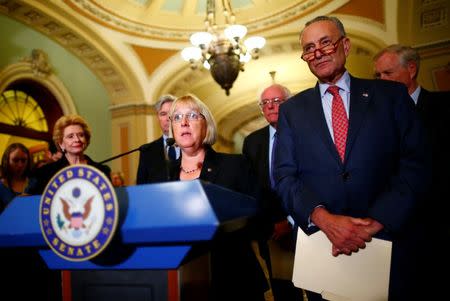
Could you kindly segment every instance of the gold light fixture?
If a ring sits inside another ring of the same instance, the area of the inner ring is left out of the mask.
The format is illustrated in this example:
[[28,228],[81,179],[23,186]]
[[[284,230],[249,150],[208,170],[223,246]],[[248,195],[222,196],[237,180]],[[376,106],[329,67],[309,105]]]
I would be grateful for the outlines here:
[[181,54],[184,60],[190,62],[191,69],[204,68],[209,69],[214,80],[226,91],[227,96],[240,71],[244,71],[244,64],[252,59],[257,59],[259,55],[259,51],[265,44],[265,39],[261,37],[250,37],[243,41],[243,39],[247,32],[247,28],[243,25],[235,24],[235,17],[229,0],[221,0],[223,11],[224,25],[218,25],[216,22],[216,6],[215,0],[207,0],[206,15],[205,23],[206,31],[202,32],[197,32],[191,35],[190,41],[194,46],[188,47],[183,49]]

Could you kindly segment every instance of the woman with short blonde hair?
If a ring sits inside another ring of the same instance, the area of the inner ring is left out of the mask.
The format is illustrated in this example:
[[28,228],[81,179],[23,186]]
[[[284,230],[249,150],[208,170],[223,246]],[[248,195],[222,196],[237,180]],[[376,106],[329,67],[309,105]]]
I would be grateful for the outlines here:
[[110,178],[110,168],[107,166],[94,161],[84,153],[90,143],[91,137],[91,131],[86,121],[80,115],[67,115],[59,118],[54,125],[53,134],[53,140],[58,150],[60,150],[63,154],[59,160],[45,165],[35,170],[31,178],[26,192],[30,194],[41,194],[52,177],[60,170],[70,165],[79,164],[85,164],[93,166],[103,172],[106,177]]

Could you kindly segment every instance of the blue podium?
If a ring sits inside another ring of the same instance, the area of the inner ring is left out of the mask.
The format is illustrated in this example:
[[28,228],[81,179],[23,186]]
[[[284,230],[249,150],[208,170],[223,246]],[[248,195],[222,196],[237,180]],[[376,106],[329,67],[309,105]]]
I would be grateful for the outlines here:
[[[71,270],[71,300],[119,300],[123,299],[144,300],[170,300],[189,299],[183,297],[183,282],[199,278],[195,270],[209,270],[204,265],[208,260],[201,260],[207,253],[208,247],[220,233],[232,233],[245,227],[258,210],[257,202],[254,198],[214,185],[195,180],[123,187],[115,189],[119,202],[119,223],[114,239],[103,253],[90,260],[78,262],[69,261],[55,254],[47,245],[41,233],[39,222],[39,212],[40,196],[18,197],[10,204],[0,216],[0,247],[25,247],[38,249],[41,256],[50,269]],[[197,261],[202,263],[193,265],[194,271],[183,267]],[[186,270],[184,277],[179,276],[182,269]]]

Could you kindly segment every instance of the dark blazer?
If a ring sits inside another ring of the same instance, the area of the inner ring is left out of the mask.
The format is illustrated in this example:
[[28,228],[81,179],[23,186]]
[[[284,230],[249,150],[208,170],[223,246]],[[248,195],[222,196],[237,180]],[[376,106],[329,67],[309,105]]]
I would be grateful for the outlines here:
[[[200,175],[201,180],[222,186],[235,191],[250,195],[255,197],[257,193],[254,179],[251,172],[249,163],[244,156],[236,154],[227,154],[214,151],[211,147],[207,147],[205,158]],[[170,180],[179,180],[179,176],[181,163],[181,157],[170,165]]]
[[244,139],[243,146],[243,155],[249,160],[253,174],[256,176],[258,185],[260,190],[260,196],[261,204],[267,220],[271,225],[268,235],[272,233],[274,223],[284,220],[287,216],[282,206],[282,201],[271,187],[269,172],[269,147],[270,143],[269,138],[269,125],[251,133]]
[[281,105],[278,124],[278,139],[274,172],[277,193],[282,197],[285,208],[306,234],[317,231],[317,227],[309,227],[309,218],[315,207],[323,204],[331,213],[356,217],[371,217],[385,226],[380,236],[392,240],[393,244],[390,283],[390,301],[399,297],[404,298],[418,283],[420,276],[416,269],[423,240],[423,223],[427,218],[419,215],[418,210],[429,185],[430,179],[430,170],[424,130],[405,87],[399,83],[375,80],[367,80],[351,77],[350,109],[348,134],[344,164],[340,159],[326,124],[318,85],[314,88],[303,91]]
[[150,143],[143,145],[140,154],[137,175],[136,183],[139,184],[154,183],[167,181],[169,177],[168,171],[169,165],[165,155],[163,135],[160,138]]
[[[416,108],[422,119],[428,134],[429,143],[432,147],[432,183],[430,195],[427,197],[422,210],[422,215],[429,217],[430,222],[426,222],[427,235],[428,241],[439,247],[435,248],[427,263],[428,271],[426,268],[423,273],[427,276],[428,285],[438,287],[445,287],[447,284],[445,277],[439,277],[450,269],[450,262],[446,248],[441,246],[450,245],[450,220],[448,217],[450,210],[450,204],[449,200],[450,192],[450,158],[449,154],[450,144],[450,127],[448,122],[450,115],[450,92],[431,92],[421,88]],[[427,298],[431,300],[436,300],[441,299],[440,290],[436,290],[436,296],[428,295]]]
[[[30,178],[29,183],[27,187],[25,192],[32,195],[38,194],[42,194],[46,186],[53,176],[60,170],[70,165],[70,164],[64,155],[62,158],[55,162],[44,165],[33,172]],[[103,172],[108,179],[110,178],[111,169],[106,165],[100,164],[94,161],[89,157],[85,155],[86,161],[87,159],[87,164],[96,168]]]
[[[255,255],[251,248],[249,236],[247,230],[234,232],[230,238],[225,234],[215,240],[211,250],[211,266],[212,300],[264,300],[263,294],[268,288],[264,274],[260,267]],[[232,190],[250,195],[256,195],[255,187],[249,164],[244,156],[236,154],[227,154],[215,152],[212,148],[208,147],[206,153],[199,179],[204,181],[219,185]],[[170,168],[171,180],[179,180],[181,158],[172,163]]]
[[447,215],[450,209],[450,202],[446,201],[450,194],[450,190],[449,186],[450,180],[450,158],[449,154],[450,144],[450,127],[448,121],[450,117],[450,92],[431,92],[421,88],[416,108],[422,119],[428,134],[429,142],[432,145],[433,165],[432,198],[439,209],[439,212],[446,215],[439,221],[445,221],[446,233],[441,232],[442,228],[437,230],[442,234],[446,236],[447,242],[449,242],[450,229]]

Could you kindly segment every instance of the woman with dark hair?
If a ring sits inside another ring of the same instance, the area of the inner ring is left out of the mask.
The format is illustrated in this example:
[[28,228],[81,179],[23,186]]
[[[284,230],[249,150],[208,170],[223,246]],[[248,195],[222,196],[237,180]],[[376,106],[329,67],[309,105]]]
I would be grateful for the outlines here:
[[[37,297],[44,300],[57,301],[61,300],[61,279],[58,271],[49,270],[42,259],[36,251],[20,247],[18,248],[8,248],[0,249],[0,257],[5,259],[2,265],[2,270],[6,277],[2,286],[2,293],[7,294],[14,295],[17,300],[33,299]],[[9,204],[14,197],[22,195],[26,189],[29,181],[29,176],[31,168],[31,157],[28,149],[22,143],[13,143],[7,147],[3,155],[1,164],[0,203],[0,213]]]
[[28,183],[28,178],[31,168],[31,159],[29,151],[26,146],[20,143],[13,143],[7,147],[2,157],[0,179],[0,213],[7,206],[14,197],[23,193]]
[[62,152],[62,157],[56,161],[45,165],[35,171],[30,179],[29,185],[26,191],[29,194],[41,194],[52,177],[60,170],[70,165],[77,164],[85,164],[90,165],[100,170],[110,179],[110,169],[108,166],[97,163],[85,154],[85,151],[89,145],[91,137],[91,132],[89,127],[85,120],[80,115],[67,115],[58,119],[54,126],[53,135],[53,140],[58,150]]

